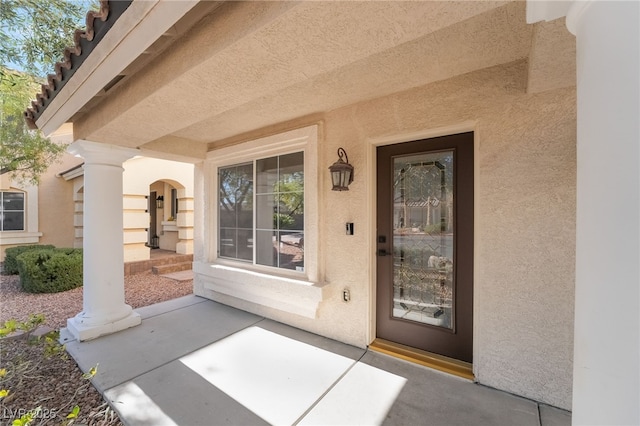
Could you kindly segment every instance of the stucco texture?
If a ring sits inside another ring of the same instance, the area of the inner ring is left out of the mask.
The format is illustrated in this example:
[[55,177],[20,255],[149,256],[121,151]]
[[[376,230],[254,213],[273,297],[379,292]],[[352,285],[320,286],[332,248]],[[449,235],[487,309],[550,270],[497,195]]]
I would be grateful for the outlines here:
[[[317,199],[318,283],[323,295],[314,319],[208,291],[196,277],[194,284],[196,293],[362,348],[375,339],[375,223],[375,146],[465,131],[474,131],[476,155],[474,262],[474,372],[478,382],[564,408],[571,408],[574,297],[576,181],[576,99],[573,67],[574,37],[569,35],[560,21],[533,27],[525,23],[525,2],[480,2],[225,2],[137,72],[130,73],[73,125],[76,138],[189,156],[196,162],[194,187],[195,259],[206,265],[215,247],[213,212],[217,193],[208,161],[222,148],[310,125],[318,125]],[[330,192],[328,166],[337,160],[337,147],[344,147],[355,170],[355,179],[348,192]],[[154,175],[149,181],[125,182],[125,195],[145,195],[151,182],[167,177]],[[355,223],[354,235],[345,235],[345,222]],[[351,302],[341,300],[344,288],[350,290]],[[285,302],[297,295],[281,291]]]
[[[74,188],[73,181],[68,181],[56,175],[80,164],[82,160],[65,152],[58,161],[52,164],[40,178],[38,197],[38,203],[39,227],[42,233],[39,244],[50,244],[60,247],[74,247],[75,232],[74,221],[75,208],[74,197]],[[57,132],[52,135],[51,140],[59,144],[68,144],[73,141],[71,126],[65,125]]]
[[[571,88],[531,95],[524,94],[526,62],[520,62],[473,73],[446,81],[334,111],[326,115],[322,164],[332,164],[338,146],[345,147],[356,170],[356,179],[348,193],[322,192],[324,228],[321,250],[325,259],[325,278],[333,290],[327,302],[323,304],[314,327],[323,334],[358,343],[367,336],[370,314],[369,303],[374,297],[370,263],[374,250],[369,231],[376,216],[370,211],[371,182],[363,172],[372,168],[367,163],[368,141],[397,135],[400,141],[406,134],[450,126],[469,121],[473,122],[478,146],[476,194],[474,338],[474,371],[479,382],[564,408],[570,408],[571,393],[575,226],[575,91]],[[342,287],[350,287],[352,300],[349,304],[342,302],[339,294]],[[344,222],[355,221],[355,236],[343,235]]]
[[369,230],[375,215],[369,214],[367,196],[375,191],[361,171],[367,170],[368,140],[398,137],[408,134],[472,121],[477,143],[474,311],[474,371],[479,382],[567,409],[571,406],[574,271],[575,263],[575,185],[576,159],[575,88],[568,88],[531,95],[525,93],[527,63],[522,61],[476,72],[380,99],[362,103],[327,114],[323,164],[331,164],[338,146],[344,147],[356,169],[356,180],[347,194],[327,192],[322,206],[341,206],[324,212],[327,234],[323,249],[326,256],[326,278],[331,282],[338,280],[352,287],[353,301],[348,308],[336,301],[323,309],[322,314],[330,314],[333,324],[356,320],[366,328],[366,299],[374,296],[369,287],[371,273],[367,267],[374,248],[363,231],[350,238],[342,235],[343,222],[354,220],[356,229]]
[[[178,190],[178,197],[180,208],[175,224],[185,231],[192,231],[192,222],[193,211],[189,204],[193,199],[194,177],[193,164],[176,162],[153,158],[137,157],[124,163],[123,186],[123,193],[125,198],[124,215],[125,243],[125,261],[133,261],[149,259],[150,253],[149,248],[146,244],[148,240],[147,230],[149,226],[150,217],[146,198],[151,191],[155,191],[157,196],[163,196],[165,201],[163,209],[155,209],[155,204],[151,205],[156,213],[156,233],[159,237],[160,248],[176,251],[182,255],[191,250],[192,238],[179,238],[178,230],[165,232],[162,222],[167,220],[171,215],[171,197],[170,186]],[[180,223],[186,218],[185,224]],[[180,242],[183,247],[177,247]]]
[[[375,339],[375,209],[375,162],[374,145],[412,140],[413,135],[458,128],[475,131],[476,153],[474,311],[474,372],[478,382],[566,409],[571,408],[575,247],[576,103],[575,87],[526,94],[527,62],[517,61],[324,113],[319,140],[320,276],[323,280],[323,301],[314,320],[221,295],[213,296],[218,300],[333,338],[362,347]],[[337,147],[344,147],[355,170],[355,179],[348,192],[332,192],[326,167],[337,160]],[[355,223],[355,235],[344,235],[345,222]],[[351,301],[347,303],[342,300],[343,288],[350,289]]]

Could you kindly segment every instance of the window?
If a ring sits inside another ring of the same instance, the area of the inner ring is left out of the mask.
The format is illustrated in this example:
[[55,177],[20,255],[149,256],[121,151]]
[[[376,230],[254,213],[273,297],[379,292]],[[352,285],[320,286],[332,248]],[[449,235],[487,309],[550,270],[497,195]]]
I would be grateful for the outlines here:
[[218,168],[219,193],[218,204],[219,231],[218,256],[277,268],[304,271],[304,156],[303,152],[289,154],[260,159],[253,162]]
[[219,169],[219,229],[218,256],[247,261],[253,261],[253,164],[246,164]]
[[325,296],[319,265],[319,234],[318,195],[319,191],[318,142],[319,125],[311,125],[209,151],[202,171],[206,190],[204,196],[205,205],[204,218],[208,224],[203,231],[204,241],[200,254],[194,257],[193,269],[202,285],[196,287],[196,294],[210,297],[210,291],[270,308],[310,318],[316,318],[319,306]]
[[0,194],[0,231],[24,231],[24,220],[25,212],[24,208],[25,204],[24,193],[18,192],[1,191]]
[[171,211],[170,215],[175,219],[177,218],[178,212],[178,204],[177,189],[173,188],[171,190]]

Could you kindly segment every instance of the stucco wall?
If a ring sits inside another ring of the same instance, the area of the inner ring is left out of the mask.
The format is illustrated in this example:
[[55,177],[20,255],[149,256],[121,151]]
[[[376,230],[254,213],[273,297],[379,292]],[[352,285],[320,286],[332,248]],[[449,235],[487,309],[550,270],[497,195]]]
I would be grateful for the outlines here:
[[[60,247],[74,247],[74,222],[73,181],[67,181],[58,174],[82,163],[82,159],[77,158],[70,154],[64,153],[59,160],[51,164],[47,170],[40,177],[40,182],[38,188],[38,210],[39,226],[42,233],[39,244],[50,244]],[[73,142],[72,128],[71,124],[65,124],[50,136],[51,141],[63,145]]]
[[50,244],[60,247],[73,247],[75,235],[74,226],[74,211],[75,205],[73,195],[73,181],[67,181],[60,177],[56,177],[56,174],[80,164],[82,160],[69,154],[64,154],[60,163],[53,164],[41,177],[39,188],[39,222],[43,235],[40,240],[40,244]]
[[[26,232],[5,232],[0,238],[1,242],[0,247],[0,259],[4,259],[4,253],[6,248],[18,245],[33,244],[50,244],[59,247],[74,247],[74,219],[73,182],[65,180],[57,174],[82,163],[82,160],[64,152],[55,162],[51,163],[46,171],[40,175],[40,181],[36,187],[27,182],[12,181],[7,174],[3,175],[0,184],[0,188],[5,189],[15,188],[26,192],[25,220]],[[65,145],[72,142],[72,128],[70,124],[65,124],[50,136],[51,141],[58,144]]]
[[[570,409],[571,395],[573,303],[575,257],[575,89],[565,89],[533,95],[524,95],[526,64],[521,62],[477,72],[386,98],[364,103],[329,114],[326,121],[326,146],[324,163],[330,164],[338,146],[344,146],[359,170],[365,169],[367,141],[456,125],[467,121],[473,123],[477,143],[474,316],[474,371],[479,382]],[[326,192],[328,199],[323,205],[349,205],[348,214],[326,214],[328,237],[327,279],[334,281],[348,270],[359,275],[348,278],[350,282],[366,282],[367,272],[349,265],[365,265],[372,250],[364,251],[356,248],[361,241],[347,239],[339,232],[347,218],[357,218],[366,207],[361,197],[370,192],[362,178],[348,195]],[[366,287],[358,286],[356,293],[366,293]]]
[[42,235],[39,227],[38,216],[38,187],[28,182],[13,181],[8,174],[0,175],[0,189],[4,191],[14,191],[23,192],[25,197],[25,206],[24,231],[8,231],[0,232],[0,261],[4,261],[6,249],[12,247],[31,244],[38,244]]
[[[147,197],[151,191],[156,191],[156,196],[164,196],[164,209],[155,209],[157,216],[157,234],[160,238],[160,245],[162,249],[175,250],[182,254],[192,254],[193,246],[192,235],[187,235],[193,228],[192,220],[193,208],[189,205],[193,200],[194,176],[194,166],[190,164],[145,157],[138,157],[124,163],[123,192],[125,199],[124,217],[125,239],[125,261],[145,260],[149,258],[149,249],[146,245],[150,217],[147,211]],[[167,219],[170,214],[171,198],[170,186],[178,189],[179,208],[178,219],[189,218],[189,223],[181,223],[177,221],[178,231],[163,233],[162,221]],[[179,235],[179,230],[183,230],[183,239]],[[156,208],[155,201],[151,203],[152,208]]]
[[[314,332],[359,346],[365,346],[375,337],[373,326],[375,246],[373,242],[375,219],[373,204],[375,189],[375,144],[407,141],[445,129],[474,130],[476,139],[476,193],[474,339],[474,371],[478,382],[564,408],[570,408],[571,392],[575,228],[575,88],[567,88],[530,95],[525,94],[527,64],[523,61],[480,71],[382,98],[360,103],[325,114],[319,138],[320,210],[320,274],[326,284],[316,319],[304,318],[216,294],[216,299]],[[327,167],[337,159],[337,147],[345,148],[356,171],[349,192],[330,192]],[[355,222],[355,235],[347,236],[343,230],[346,222]],[[341,290],[346,287],[351,291],[351,302],[341,301]]]

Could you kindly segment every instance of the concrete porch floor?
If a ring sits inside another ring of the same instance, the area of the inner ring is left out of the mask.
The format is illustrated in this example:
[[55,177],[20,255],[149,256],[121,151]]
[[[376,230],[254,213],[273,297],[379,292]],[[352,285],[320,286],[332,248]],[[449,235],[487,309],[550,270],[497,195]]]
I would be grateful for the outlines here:
[[[196,296],[181,298],[138,309],[143,319],[140,326],[87,342],[66,341],[67,350],[85,373],[99,362],[98,373],[92,382],[117,411],[126,425],[375,425],[541,425],[548,426],[571,425],[571,413],[480,385],[382,354],[344,344]],[[62,338],[68,338],[63,329]]]

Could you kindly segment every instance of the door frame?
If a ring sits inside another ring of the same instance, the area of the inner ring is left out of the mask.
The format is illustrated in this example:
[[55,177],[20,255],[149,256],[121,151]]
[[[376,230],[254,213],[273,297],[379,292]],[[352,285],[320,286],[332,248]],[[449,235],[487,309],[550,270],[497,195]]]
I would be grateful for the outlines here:
[[[369,214],[369,226],[368,245],[370,253],[369,260],[369,312],[368,316],[369,324],[366,337],[369,344],[376,338],[377,271],[377,229],[377,169],[376,162],[377,158],[376,149],[380,146],[390,145],[468,132],[473,132],[474,138],[474,168],[473,172],[474,178],[474,191],[475,195],[473,204],[474,216],[474,234],[473,243],[474,247],[473,268],[473,279],[476,284],[477,258],[477,239],[479,214],[478,210],[479,190],[479,137],[476,121],[465,121],[449,126],[422,130],[414,132],[401,133],[383,137],[369,137],[364,140],[367,146],[367,155],[366,159],[368,183],[371,190],[367,192],[367,201]],[[473,358],[476,359],[476,315],[477,287],[474,283],[473,314]]]

